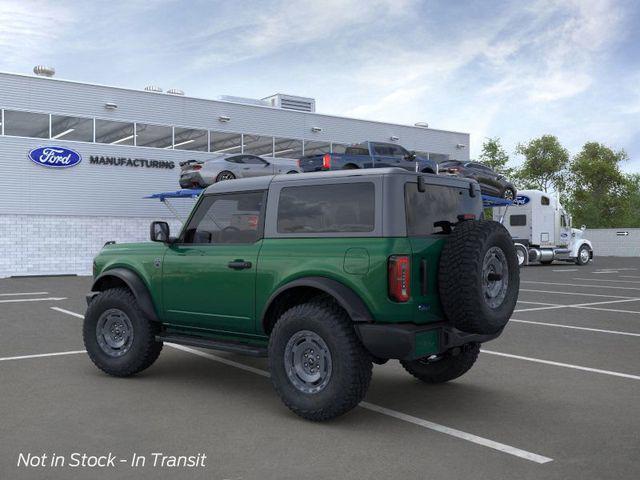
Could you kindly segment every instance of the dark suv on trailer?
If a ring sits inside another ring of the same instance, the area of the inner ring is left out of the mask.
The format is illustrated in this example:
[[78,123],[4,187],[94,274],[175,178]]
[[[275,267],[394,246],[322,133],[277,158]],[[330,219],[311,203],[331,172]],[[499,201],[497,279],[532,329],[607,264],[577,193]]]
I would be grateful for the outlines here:
[[204,191],[182,231],[172,237],[165,222],[151,223],[151,243],[106,245],[95,259],[93,284],[84,323],[84,341],[90,358],[102,370],[114,376],[130,376],[152,365],[166,342],[268,357],[272,383],[285,404],[298,415],[313,420],[326,420],[342,414],[356,406],[365,395],[372,375],[372,364],[398,358],[409,373],[429,384],[455,379],[469,370],[478,356],[480,344],[498,337],[509,319],[518,297],[519,273],[513,242],[505,228],[497,222],[478,220],[483,208],[477,183],[470,180],[414,173],[399,168],[261,177],[213,184]]

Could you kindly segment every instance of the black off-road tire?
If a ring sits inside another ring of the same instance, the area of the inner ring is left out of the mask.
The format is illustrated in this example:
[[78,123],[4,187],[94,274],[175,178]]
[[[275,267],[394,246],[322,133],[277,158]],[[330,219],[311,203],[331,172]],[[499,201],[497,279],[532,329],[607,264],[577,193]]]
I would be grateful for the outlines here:
[[473,343],[462,346],[457,352],[453,351],[447,352],[440,358],[433,360],[422,359],[400,362],[406,371],[421,381],[432,384],[443,383],[459,377],[466,373],[474,364],[479,354],[480,348],[479,344]]
[[[113,288],[103,292],[92,300],[86,312],[83,327],[83,338],[85,347],[90,358],[97,367],[109,375],[120,377],[130,376],[142,371],[152,365],[158,357],[164,344],[155,338],[160,329],[158,324],[147,319],[139,307],[133,294],[127,288]],[[133,335],[130,347],[122,356],[116,357],[108,355],[99,344],[97,337],[97,327],[102,314],[112,309],[116,309],[124,313],[128,318],[133,330]]]
[[[271,334],[268,349],[269,367],[274,388],[286,406],[299,416],[312,421],[326,421],[342,415],[357,406],[364,397],[368,389],[372,373],[372,361],[370,355],[364,348],[358,338],[349,317],[343,309],[330,299],[316,300],[295,306],[283,313],[277,321]],[[309,331],[319,336],[325,343],[330,353],[332,369],[328,382],[323,389],[314,393],[307,393],[296,387],[287,374],[285,352],[290,338],[303,331]]]
[[[458,224],[448,238],[441,253],[439,266],[438,279],[440,300],[446,317],[455,327],[464,332],[482,334],[492,334],[500,332],[508,321],[516,305],[519,289],[519,267],[513,240],[504,226],[498,222],[485,220],[479,221],[468,220]],[[485,271],[484,263],[493,253],[503,257],[505,275],[496,280],[491,271]],[[492,290],[499,285],[504,285],[504,291],[500,286],[500,291],[505,293],[491,298]]]

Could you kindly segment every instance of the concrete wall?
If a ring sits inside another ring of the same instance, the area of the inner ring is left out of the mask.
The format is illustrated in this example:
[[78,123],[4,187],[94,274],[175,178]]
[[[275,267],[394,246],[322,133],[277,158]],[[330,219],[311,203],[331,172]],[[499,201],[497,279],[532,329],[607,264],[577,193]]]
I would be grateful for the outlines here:
[[[594,256],[607,256],[636,257],[640,256],[640,228],[619,228],[615,229],[586,229],[584,237],[592,242],[594,250]],[[624,235],[625,232],[629,234]]]

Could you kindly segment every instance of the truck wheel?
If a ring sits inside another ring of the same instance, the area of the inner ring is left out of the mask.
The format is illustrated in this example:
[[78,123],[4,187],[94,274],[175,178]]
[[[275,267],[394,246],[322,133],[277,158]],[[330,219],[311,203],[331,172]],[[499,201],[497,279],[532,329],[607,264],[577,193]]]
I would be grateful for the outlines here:
[[502,197],[506,200],[511,200],[511,201],[515,200],[516,194],[514,189],[510,187],[507,187],[503,192]]
[[483,334],[491,334],[499,332],[507,323],[516,305],[519,287],[519,268],[513,240],[504,226],[496,221],[464,221],[458,224],[448,238],[441,253],[438,277],[440,299],[446,317],[457,328],[465,332]]
[[83,338],[85,347],[90,358],[95,365],[108,374],[120,377],[131,376],[151,366],[158,357],[162,349],[163,343],[156,341],[155,337],[159,330],[159,325],[147,319],[138,306],[135,298],[130,291],[124,288],[113,288],[105,291],[92,300],[86,312],[83,327]]
[[586,245],[582,245],[579,249],[578,254],[576,258],[576,264],[579,265],[585,265],[589,263],[590,259],[590,250],[588,246]]
[[515,248],[517,257],[518,265],[522,266],[526,265],[528,256],[528,252],[527,248],[523,245],[518,244],[520,245],[515,245]]
[[469,370],[474,364],[479,354],[480,349],[479,344],[472,343],[437,356],[432,356],[421,359],[400,362],[407,372],[423,382],[430,383],[443,383],[452,380],[461,376]]
[[308,420],[323,421],[337,417],[354,408],[365,397],[373,371],[371,358],[358,339],[348,316],[344,310],[330,300],[323,300],[297,305],[283,313],[277,321],[270,337],[268,349],[271,378],[276,391],[286,406],[298,415]]

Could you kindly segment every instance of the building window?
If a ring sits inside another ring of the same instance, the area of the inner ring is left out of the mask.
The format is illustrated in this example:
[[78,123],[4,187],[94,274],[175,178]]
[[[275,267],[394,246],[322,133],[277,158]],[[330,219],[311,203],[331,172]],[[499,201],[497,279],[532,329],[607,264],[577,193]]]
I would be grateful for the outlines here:
[[549,197],[543,196],[541,198],[541,205],[546,206],[550,205],[550,201]]
[[243,152],[248,154],[269,156],[273,156],[273,137],[260,136],[244,134],[243,139],[244,147]]
[[342,184],[286,187],[281,190],[278,206],[277,221],[277,232],[282,233],[297,233],[306,234],[329,233],[368,232],[374,231],[374,219],[375,191],[374,184],[369,182]]
[[96,119],[95,124],[95,141],[98,143],[125,145],[134,145],[134,124],[132,123],[107,120]]
[[317,155],[321,155],[325,153],[331,153],[331,146],[330,142],[308,141],[304,140],[304,156]]
[[57,139],[73,141],[93,142],[93,119],[58,115],[51,115],[51,139]]
[[336,143],[332,143],[331,146],[331,153],[342,154],[344,154],[348,145],[346,144]]
[[138,146],[160,148],[172,148],[172,139],[173,133],[171,127],[158,125],[146,124],[137,123],[135,132],[136,144]]
[[8,110],[4,110],[4,134],[11,136],[18,136],[49,139],[49,115],[45,114]]
[[301,140],[281,138],[274,138],[274,157],[287,158],[294,158],[296,159],[302,157],[303,146],[303,142]]
[[174,127],[174,142],[173,149],[186,150],[199,151],[208,152],[208,133],[206,130],[190,129],[188,128]]
[[240,134],[219,132],[210,131],[210,152],[215,153],[231,154],[242,153],[242,135]]

